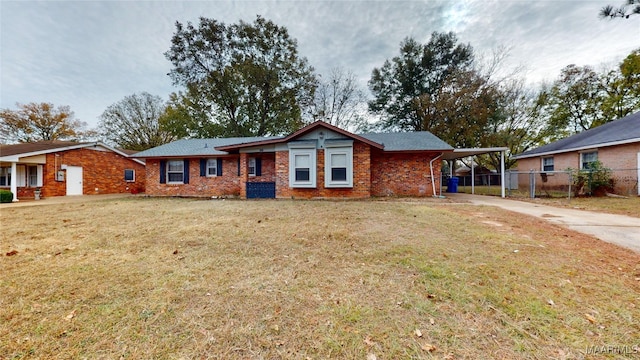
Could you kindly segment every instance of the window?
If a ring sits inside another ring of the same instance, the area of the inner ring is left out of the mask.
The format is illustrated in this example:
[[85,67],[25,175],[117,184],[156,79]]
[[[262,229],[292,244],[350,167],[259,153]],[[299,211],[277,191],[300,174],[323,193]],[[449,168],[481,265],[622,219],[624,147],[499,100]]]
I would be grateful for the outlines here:
[[310,166],[311,162],[310,160],[311,156],[308,154],[298,154],[294,155],[295,161],[294,159],[295,173],[295,181],[299,182],[310,181]]
[[167,175],[168,183],[183,183],[184,168],[184,164],[183,160],[169,160],[167,163]]
[[325,144],[325,187],[353,187],[353,151],[352,142],[341,141],[337,141],[334,143],[329,143],[328,140]]
[[135,182],[135,170],[131,169],[125,169],[124,172],[124,177],[126,182]]
[[301,144],[289,145],[289,173],[290,187],[299,188],[316,188],[316,156],[315,141],[313,145],[299,145]]
[[542,159],[542,170],[546,172],[549,171],[551,172],[554,171],[554,158],[552,157],[547,157]]
[[0,167],[0,186],[7,187],[11,186],[11,167]]
[[37,171],[38,167],[36,166],[28,166],[28,186],[30,187],[34,187],[38,186],[38,183],[37,178],[38,180]]
[[585,152],[580,154],[581,159],[580,162],[580,168],[583,169],[590,169],[593,163],[594,163],[599,160],[597,155],[598,155],[597,151],[594,151],[590,152]]
[[248,175],[251,176],[256,176],[256,158],[249,158],[248,161]]
[[217,176],[217,163],[218,163],[217,159],[207,159],[206,166],[206,176],[210,177],[215,176]]

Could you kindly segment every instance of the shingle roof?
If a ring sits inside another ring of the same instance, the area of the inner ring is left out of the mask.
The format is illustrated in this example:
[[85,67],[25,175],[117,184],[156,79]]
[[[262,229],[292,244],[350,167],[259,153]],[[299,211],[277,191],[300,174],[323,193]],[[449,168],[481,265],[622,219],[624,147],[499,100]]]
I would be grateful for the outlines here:
[[24,143],[5,145],[0,145],[0,157],[22,154],[44,151],[51,150],[85,144],[83,143],[68,141],[39,141],[41,142]]
[[428,131],[421,131],[419,132],[391,133],[372,133],[360,134],[360,136],[380,144],[384,145],[384,151],[418,151],[433,150],[437,151],[446,150],[451,150],[454,148]]
[[640,141],[640,111],[628,116],[585,131],[563,139],[520,154],[514,157],[517,159],[564,152],[599,147],[609,146],[624,143]]
[[281,137],[235,137],[233,138],[221,138],[199,139],[185,139],[179,140],[134,154],[132,157],[140,158],[163,157],[201,156],[227,155],[227,152],[216,150],[215,148],[221,146],[240,144],[266,140],[276,139]]
[[[137,153],[131,157],[141,158],[164,157],[205,156],[217,156],[229,154],[224,151],[216,150],[216,147],[221,147],[282,139],[285,137],[279,137],[246,137],[224,138],[202,139],[184,139],[176,141]],[[422,151],[431,150],[435,151],[452,150],[451,146],[429,132],[411,132],[409,133],[374,133],[360,134],[359,136],[373,142],[384,145],[384,151]]]
[[[5,145],[0,145],[0,160],[5,161],[18,161],[18,159],[27,156],[32,156],[45,154],[54,152],[91,147],[100,147],[114,152],[126,157],[130,157],[131,151],[113,148],[101,142],[84,142],[62,141],[41,141],[37,142]],[[137,159],[130,159],[143,165],[144,161]]]

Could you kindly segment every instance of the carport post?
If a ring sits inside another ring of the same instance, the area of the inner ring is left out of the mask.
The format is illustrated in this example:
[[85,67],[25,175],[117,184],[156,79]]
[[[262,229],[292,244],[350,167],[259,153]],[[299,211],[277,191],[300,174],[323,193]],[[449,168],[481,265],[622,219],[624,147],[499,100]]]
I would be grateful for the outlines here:
[[475,194],[475,174],[474,170],[475,166],[475,158],[473,155],[471,158],[471,193],[474,194]]
[[504,198],[505,198],[505,150],[501,151],[501,197]]

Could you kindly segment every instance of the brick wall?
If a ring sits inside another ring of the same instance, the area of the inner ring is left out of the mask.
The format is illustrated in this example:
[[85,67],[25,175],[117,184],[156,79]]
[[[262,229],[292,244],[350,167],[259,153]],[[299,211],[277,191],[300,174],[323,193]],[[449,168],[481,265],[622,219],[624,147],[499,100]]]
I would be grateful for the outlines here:
[[205,197],[218,196],[240,196],[240,178],[238,175],[238,156],[222,157],[222,176],[200,176],[200,159],[196,158],[189,159],[189,184],[160,184],[160,159],[147,159],[147,177],[146,194],[156,196],[201,196]]
[[[145,192],[145,166],[121,155],[110,151],[102,151],[83,148],[55,153],[46,154],[46,163],[43,167],[43,176],[42,197],[66,195],[66,173],[64,181],[56,181],[55,177],[62,164],[83,167],[83,195],[140,192]],[[17,197],[34,198],[35,187],[19,187]],[[124,169],[135,169],[135,182],[125,182],[124,177]]]
[[[431,179],[429,163],[433,158],[439,155],[439,153],[387,153],[380,151],[374,151],[371,157],[371,194],[374,196],[433,196],[433,189]],[[436,191],[438,191],[440,184],[441,161],[435,160],[433,164]]]
[[369,145],[355,141],[353,147],[353,188],[325,188],[324,149],[318,149],[316,155],[317,166],[316,171],[316,188],[289,188],[289,151],[280,151],[275,154],[275,164],[276,194],[277,198],[366,198],[371,196],[371,170],[370,149]]
[[[638,174],[637,169],[638,153],[640,153],[640,143],[629,144],[599,148],[597,149],[598,155],[598,159],[605,167],[613,170],[612,176],[615,180],[615,192],[622,194],[637,194]],[[541,162],[541,157],[536,157],[518,160],[517,168],[519,172],[524,172],[525,174],[519,174],[519,184],[521,189],[526,189],[529,183],[529,175],[526,173],[533,169],[536,172],[542,171]],[[580,169],[580,152],[574,151],[554,155],[554,171],[563,171],[569,168],[576,169]],[[560,174],[549,175],[545,185],[552,189],[565,188],[569,181],[568,177]]]

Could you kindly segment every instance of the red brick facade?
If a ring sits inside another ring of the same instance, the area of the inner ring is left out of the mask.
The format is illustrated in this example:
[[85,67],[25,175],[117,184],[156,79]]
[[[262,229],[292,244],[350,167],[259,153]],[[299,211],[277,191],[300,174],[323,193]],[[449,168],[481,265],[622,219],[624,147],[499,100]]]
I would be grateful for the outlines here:
[[[289,151],[285,150],[252,154],[244,153],[223,156],[223,169],[222,176],[207,177],[200,175],[199,158],[189,159],[189,184],[174,184],[160,183],[160,159],[147,159],[147,179],[146,194],[157,196],[238,196],[246,199],[246,182],[275,182],[277,198],[367,198],[373,196],[433,196],[429,162],[440,153],[431,152],[411,153],[385,153],[359,141],[353,141],[353,186],[344,188],[325,187],[325,149],[316,149],[316,186],[312,188],[293,188],[289,186]],[[261,176],[248,176],[248,161],[253,157],[261,159]],[[435,186],[438,190],[441,167],[441,161],[434,161],[433,170],[436,181]]]
[[276,153],[276,193],[278,198],[366,198],[371,196],[371,167],[370,146],[356,141],[353,146],[353,188],[325,188],[325,162],[324,149],[316,149],[316,188],[293,188],[289,187],[289,151],[281,151]]
[[218,196],[240,196],[240,178],[238,175],[238,165],[237,156],[222,157],[222,176],[200,176],[200,159],[196,158],[188,159],[189,163],[189,184],[176,184],[160,183],[160,159],[147,159],[146,166],[147,181],[146,194],[157,196],[201,196],[205,197]]
[[[377,151],[372,154],[371,167],[372,188],[371,192],[373,196],[433,196],[433,185],[431,179],[430,161],[439,155],[439,153],[386,153],[381,151]],[[441,161],[433,161],[433,173],[435,180],[435,188],[437,193],[440,186]]]
[[[145,166],[131,159],[117,153],[102,149],[80,148],[46,154],[46,163],[42,166],[43,174],[41,193],[42,197],[66,195],[66,173],[63,181],[56,181],[56,173],[63,170],[62,165],[83,167],[83,195],[97,194],[128,193],[139,193],[145,191]],[[18,187],[18,198],[34,198],[35,187]],[[135,182],[126,182],[124,176],[125,169],[135,170]]]

